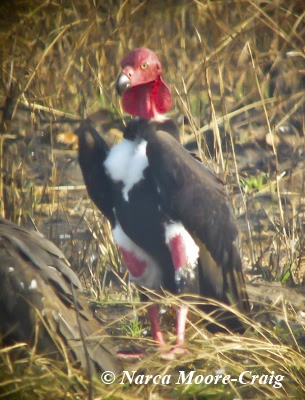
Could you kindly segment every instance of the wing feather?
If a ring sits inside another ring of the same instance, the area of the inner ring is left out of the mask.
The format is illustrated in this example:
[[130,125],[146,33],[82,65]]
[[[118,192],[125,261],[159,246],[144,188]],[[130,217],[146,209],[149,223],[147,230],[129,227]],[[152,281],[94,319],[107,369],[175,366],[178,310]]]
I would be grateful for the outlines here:
[[[235,243],[238,233],[232,212],[223,183],[215,176],[201,163],[197,160],[172,137],[165,131],[156,129],[153,123],[141,127],[142,134],[147,143],[147,154],[150,170],[159,193],[161,206],[170,219],[181,222],[191,235],[200,249],[200,262],[201,274],[200,291],[203,296],[215,298],[228,304],[234,305],[242,311],[249,311],[249,306],[244,281],[240,256]],[[232,326],[236,322],[233,317]]]
[[[37,232],[28,231],[0,218],[0,331],[4,344],[11,344],[15,342],[26,342],[31,345],[35,343],[39,352],[44,353],[59,354],[66,344],[71,361],[77,360],[83,370],[88,371],[89,369],[81,336],[81,329],[90,356],[93,351],[96,356],[88,358],[92,371],[97,372],[103,370],[120,371],[120,367],[114,356],[115,350],[112,342],[105,338],[104,329],[94,317],[82,292],[82,285],[78,278],[69,265],[62,252],[53,244]],[[78,318],[75,307],[77,307],[79,314]],[[72,291],[72,284],[74,288],[74,295]]]
[[227,256],[237,235],[237,229],[234,223],[233,215],[229,205],[224,186],[206,167],[195,159],[176,141],[164,131],[156,131],[148,138],[147,153],[150,167],[157,186],[159,187],[162,205],[171,218],[182,222],[186,229],[200,240],[207,248],[216,262],[220,264],[224,263]]
[[109,148],[107,144],[94,128],[87,121],[76,131],[79,139],[79,161],[83,176],[87,189],[89,195],[95,204],[103,214],[110,222],[113,228],[115,223],[115,218],[113,210],[113,191],[111,179],[110,179],[105,170],[104,163],[109,152]]

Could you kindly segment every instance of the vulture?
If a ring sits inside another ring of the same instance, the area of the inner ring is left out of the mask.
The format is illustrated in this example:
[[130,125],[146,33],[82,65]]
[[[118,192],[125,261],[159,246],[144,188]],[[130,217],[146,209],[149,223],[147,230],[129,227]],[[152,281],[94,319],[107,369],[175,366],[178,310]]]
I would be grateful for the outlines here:
[[[163,290],[180,295],[186,299],[188,294],[196,294],[213,300],[202,308],[207,313],[212,313],[215,323],[210,319],[207,327],[211,332],[224,331],[244,332],[245,327],[238,317],[227,308],[217,307],[215,301],[234,307],[244,314],[250,310],[243,276],[241,258],[236,244],[237,230],[224,185],[210,170],[194,157],[181,145],[179,131],[175,123],[164,114],[172,108],[171,92],[163,80],[161,65],[155,53],[147,48],[136,48],[121,61],[122,69],[116,83],[117,93],[122,96],[122,109],[133,117],[126,125],[122,142],[110,148],[91,124],[85,122],[77,131],[79,138],[79,161],[89,196],[112,225],[113,237],[120,249],[123,261],[129,272],[131,279],[140,287],[158,291]],[[183,348],[188,307],[183,305],[177,308],[176,327],[177,340],[172,353],[178,352]],[[158,307],[155,303],[149,308],[152,336],[161,348],[165,345],[158,317]]]
[[77,276],[70,267],[62,252],[56,246],[37,231],[26,230],[0,217],[0,345],[5,346],[20,342],[24,342],[32,346],[41,354],[56,358],[62,354],[68,355],[70,361],[85,372],[95,376],[102,371],[111,371],[117,374],[120,370],[120,363],[116,356],[113,345],[109,339],[105,337],[102,326],[94,316],[83,293],[82,284]]

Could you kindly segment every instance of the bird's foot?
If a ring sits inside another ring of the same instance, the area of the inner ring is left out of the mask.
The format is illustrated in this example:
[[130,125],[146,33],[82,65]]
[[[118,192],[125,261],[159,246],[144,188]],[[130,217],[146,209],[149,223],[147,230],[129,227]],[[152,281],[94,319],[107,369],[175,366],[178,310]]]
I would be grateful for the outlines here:
[[136,359],[143,358],[145,354],[144,350],[141,349],[136,347],[134,347],[131,349],[118,351],[116,355],[118,358],[127,360],[130,359]]
[[189,351],[185,348],[181,346],[177,345],[169,351],[166,352],[161,355],[161,358],[167,360],[174,360],[176,357],[177,356],[185,354],[189,354]]

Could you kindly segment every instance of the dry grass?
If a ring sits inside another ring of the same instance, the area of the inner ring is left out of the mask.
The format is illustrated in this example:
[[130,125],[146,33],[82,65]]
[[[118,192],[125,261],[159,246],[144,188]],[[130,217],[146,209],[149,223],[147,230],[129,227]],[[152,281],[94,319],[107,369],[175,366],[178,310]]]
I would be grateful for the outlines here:
[[[63,155],[76,158],[76,149],[56,143],[58,135],[70,133],[78,120],[101,108],[108,108],[114,120],[120,120],[122,112],[114,87],[121,59],[131,48],[145,46],[154,49],[162,61],[166,81],[170,84],[174,97],[173,117],[180,122],[183,141],[188,144],[195,139],[205,161],[228,182],[240,231],[240,243],[248,282],[263,278],[269,282],[278,281],[301,288],[304,274],[304,174],[305,30],[304,26],[305,10],[302,0],[286,1],[173,1],[56,1],[16,0],[0,2],[1,80],[0,92],[2,107],[0,150],[0,213],[19,223],[26,223],[30,214],[40,229],[53,239],[63,250],[83,280],[94,303],[102,302],[104,310],[112,304],[128,302],[140,311],[140,322],[146,330],[145,307],[132,301],[132,292],[121,269],[120,256],[112,242],[109,227],[87,198],[84,187],[78,178],[67,185],[60,168]],[[139,342],[149,348],[145,360],[125,367],[151,374],[171,374],[173,381],[179,370],[196,370],[196,374],[213,374],[219,369],[236,377],[243,369],[264,375],[273,371],[284,376],[282,389],[260,384],[248,385],[146,385],[103,385],[97,380],[94,385],[95,398],[179,398],[183,399],[284,398],[303,398],[305,360],[300,340],[303,334],[303,323],[299,312],[304,309],[303,303],[266,301],[262,292],[262,304],[255,298],[256,319],[248,324],[254,328],[243,337],[229,335],[205,336],[203,328],[202,314],[195,310],[187,336],[190,354],[181,360],[166,362],[154,353],[151,341],[145,338],[139,328]],[[87,378],[74,368],[35,354],[13,361],[14,350],[1,349],[0,389],[6,398],[19,399],[86,398],[89,384]],[[106,312],[109,330],[121,335],[136,327],[122,328],[133,315],[132,310],[127,320],[120,316],[111,320]],[[159,302],[175,304],[178,299],[168,298]],[[183,122],[182,114],[188,117],[188,123]]]
[[[97,377],[93,383],[95,399],[106,399],[177,398],[181,399],[200,398],[226,399],[239,398],[251,399],[264,398],[302,398],[305,389],[304,382],[304,371],[305,359],[293,333],[287,329],[280,328],[274,329],[263,327],[258,323],[241,316],[249,326],[248,332],[242,337],[230,334],[207,335],[203,328],[204,314],[199,312],[196,306],[200,303],[194,299],[194,302],[190,302],[191,314],[187,335],[187,343],[188,353],[172,361],[163,360],[151,340],[143,337],[133,338],[133,344],[146,347],[147,355],[142,361],[125,363],[124,368],[132,376],[134,370],[136,375],[170,376],[170,383],[162,385],[150,383],[142,385],[139,377],[130,384],[126,375],[117,376],[116,383],[106,386]],[[3,398],[18,399],[47,399],[69,398],[74,399],[87,398],[89,387],[88,378],[67,361],[63,362],[55,361],[30,351],[17,359],[13,357],[17,346],[13,348],[5,348],[0,351],[1,380],[0,387]],[[250,371],[252,375],[244,374],[242,384],[233,381],[228,384],[210,384],[198,383],[201,376],[229,375],[236,380],[243,371]],[[250,383],[254,375],[268,375],[267,382],[273,377],[272,385],[256,381]],[[177,298],[168,296],[159,298],[162,304],[178,304]],[[132,303],[141,313],[145,308],[144,304]],[[122,345],[128,338],[124,336],[120,338],[117,327],[117,336]],[[119,319],[110,323],[108,329],[114,329],[114,325],[118,325]],[[174,334],[167,333],[169,343],[174,341]],[[284,310],[274,309],[271,311],[279,313]],[[188,374],[194,370],[192,379]]]

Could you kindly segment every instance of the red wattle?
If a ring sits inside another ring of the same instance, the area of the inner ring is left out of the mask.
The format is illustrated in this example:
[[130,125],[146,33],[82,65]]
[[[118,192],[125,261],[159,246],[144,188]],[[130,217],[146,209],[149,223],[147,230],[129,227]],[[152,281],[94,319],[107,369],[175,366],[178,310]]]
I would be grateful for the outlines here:
[[172,99],[170,91],[160,76],[156,81],[132,87],[125,90],[122,101],[124,111],[134,116],[138,116],[143,118],[150,119],[156,118],[159,114],[163,114],[169,111],[172,106]]
[[123,260],[128,270],[131,274],[133,277],[138,278],[142,276],[145,270],[146,266],[146,262],[138,259],[133,252],[130,252],[121,247],[120,248]]

